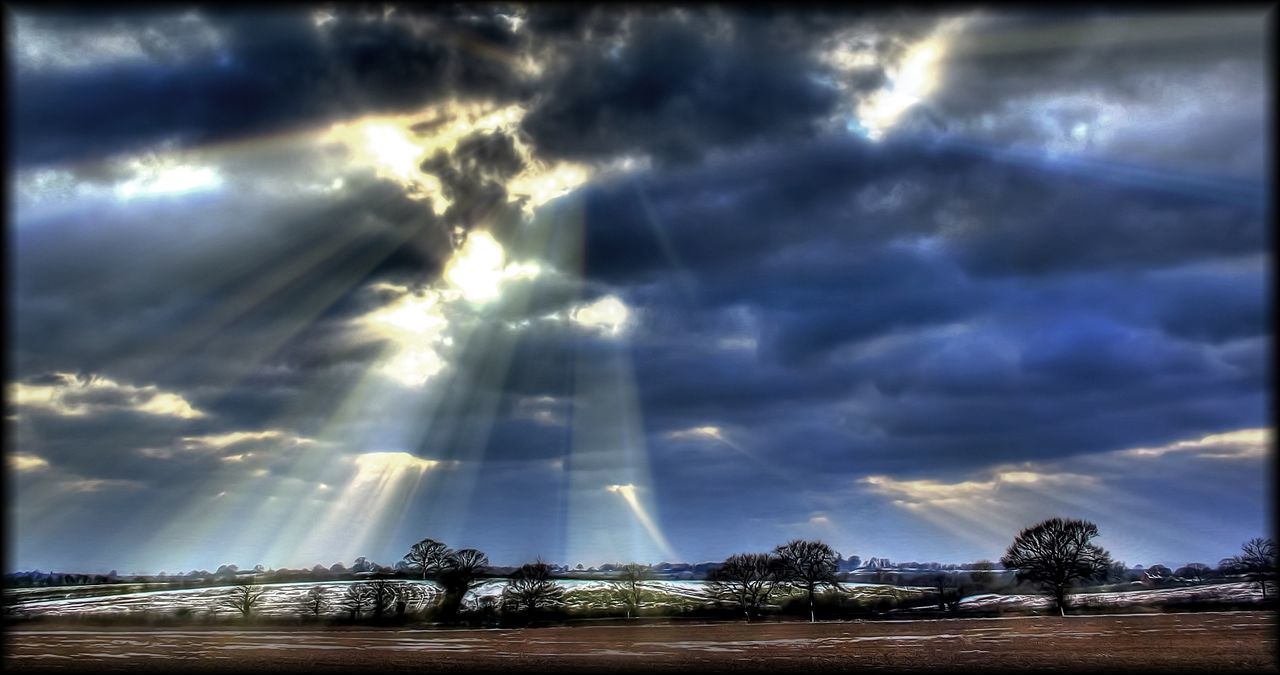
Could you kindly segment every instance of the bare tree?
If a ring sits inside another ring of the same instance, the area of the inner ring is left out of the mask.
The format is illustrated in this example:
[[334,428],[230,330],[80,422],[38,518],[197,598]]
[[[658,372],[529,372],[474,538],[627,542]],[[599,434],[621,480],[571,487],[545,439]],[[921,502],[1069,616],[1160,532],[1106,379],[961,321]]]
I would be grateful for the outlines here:
[[376,578],[364,584],[368,590],[369,606],[375,618],[379,618],[395,604],[398,595],[397,588],[400,584],[385,578]]
[[395,606],[396,615],[403,618],[411,605],[420,605],[428,596],[424,589],[421,585],[412,583],[402,583],[395,586],[393,590],[393,598]]
[[927,576],[927,580],[937,593],[938,597],[938,607],[940,611],[955,611],[959,606],[964,590],[959,574],[952,572],[940,571]]
[[1097,526],[1090,522],[1072,519],[1052,518],[1020,532],[1000,561],[1007,568],[1017,570],[1018,579],[1035,583],[1053,595],[1060,615],[1065,615],[1066,592],[1073,582],[1103,577],[1111,564],[1110,554],[1090,541],[1099,534]]
[[748,554],[733,555],[726,559],[722,565],[708,576],[708,589],[717,599],[734,603],[742,609],[749,623],[754,613],[758,614],[771,596],[780,578],[778,560],[767,554]]
[[346,591],[339,602],[339,606],[348,612],[351,619],[358,619],[372,604],[372,594],[366,583],[358,583],[349,585]]
[[627,619],[631,618],[634,611],[637,615],[645,594],[644,582],[655,578],[652,569],[648,566],[635,563],[631,563],[622,567],[617,578],[610,582],[614,595],[622,601],[627,611]]
[[1267,596],[1267,582],[1275,578],[1277,569],[1277,557],[1276,548],[1273,540],[1268,538],[1254,538],[1242,544],[1242,553],[1229,559],[1227,567],[1230,571],[1243,574],[1249,579],[1257,582],[1261,589],[1264,601]]
[[812,622],[816,622],[815,597],[817,589],[822,586],[838,589],[839,585],[836,576],[838,569],[838,554],[822,541],[794,540],[773,550],[778,562],[781,581],[802,589],[806,592]]
[[233,610],[240,612],[243,618],[248,619],[254,609],[258,606],[265,591],[261,586],[242,584],[234,587],[218,601],[218,607]]
[[304,595],[300,602],[300,610],[303,615],[318,617],[328,611],[330,604],[325,592],[327,590],[322,586],[314,586]]
[[503,592],[503,601],[506,606],[521,609],[531,613],[542,607],[551,606],[558,603],[563,595],[563,589],[552,579],[550,566],[539,560],[535,562],[523,565],[512,573]]
[[443,614],[447,617],[455,616],[461,607],[468,592],[485,581],[481,578],[489,564],[488,556],[478,549],[468,548],[450,552],[447,556],[443,567],[438,576],[438,581],[442,587],[441,608]]
[[1125,562],[1115,561],[1108,568],[1106,573],[1103,577],[1103,581],[1107,583],[1121,583],[1130,579],[1130,572],[1128,566]]
[[438,573],[443,567],[450,552],[448,547],[441,542],[428,538],[413,545],[403,559],[411,568],[421,571],[423,579],[427,579],[429,574]]

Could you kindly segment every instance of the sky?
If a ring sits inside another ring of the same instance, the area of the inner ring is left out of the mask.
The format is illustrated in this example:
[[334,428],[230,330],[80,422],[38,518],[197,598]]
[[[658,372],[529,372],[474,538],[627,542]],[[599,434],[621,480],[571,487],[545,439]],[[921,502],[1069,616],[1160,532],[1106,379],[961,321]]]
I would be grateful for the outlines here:
[[1269,13],[1257,7],[1167,13],[957,8],[928,12],[690,6],[459,5],[446,7],[348,6],[52,10],[9,8],[9,366],[6,379],[7,570],[178,572],[228,565],[301,568],[364,557],[390,565],[422,537],[484,550],[495,564],[711,561],[800,538],[821,539],[845,555],[947,563],[999,558],[1020,529],[1057,515],[1096,522],[1100,544],[1129,565],[1214,563],[1270,530],[1269,309]]

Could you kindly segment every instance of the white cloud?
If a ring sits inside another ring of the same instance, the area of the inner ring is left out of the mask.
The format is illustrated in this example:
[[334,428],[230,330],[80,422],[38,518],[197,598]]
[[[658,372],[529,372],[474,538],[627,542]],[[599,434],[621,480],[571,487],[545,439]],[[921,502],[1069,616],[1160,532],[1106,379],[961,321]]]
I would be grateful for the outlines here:
[[185,448],[190,449],[220,449],[246,441],[258,441],[270,439],[277,439],[287,436],[284,432],[277,430],[265,430],[253,432],[242,431],[196,436],[183,437],[182,441]]
[[362,473],[366,473],[414,471],[421,472],[441,466],[442,462],[438,460],[428,460],[400,451],[390,452],[369,452],[356,455],[353,460]]
[[13,15],[12,52],[14,64],[20,69],[59,70],[65,71],[127,64],[158,63],[168,66],[190,55],[217,50],[224,42],[215,28],[194,11],[160,20],[161,25],[148,27],[145,31],[96,22],[92,29],[66,29],[60,26],[46,26],[35,16]]
[[[888,86],[873,93],[858,103],[856,110],[857,121],[869,139],[876,140],[896,124],[903,113],[930,95],[937,85],[940,66],[946,54],[949,37],[961,28],[969,19],[958,17],[944,21],[933,34],[907,49],[900,61],[894,64],[886,64]],[[835,50],[827,58],[836,67],[848,69],[860,69],[868,66],[865,52]]]
[[48,461],[38,456],[27,453],[17,453],[8,455],[7,460],[11,470],[19,472],[26,472],[43,470],[49,467]]
[[559,410],[564,406],[559,399],[550,396],[526,397],[518,399],[514,411],[514,415],[519,418],[528,419],[546,426],[559,426],[565,423],[564,417]]
[[758,345],[758,341],[755,337],[747,336],[739,336],[735,337],[730,337],[722,338],[717,341],[717,346],[722,349],[729,350],[744,350],[751,351],[757,349]]
[[1111,478],[1147,473],[1151,468],[1148,462],[1173,455],[1212,461],[1256,459],[1267,456],[1270,451],[1271,431],[1265,428],[1251,428],[1216,434],[1155,447],[1142,447],[1103,453],[1048,463],[1027,462],[1016,465],[993,466],[978,477],[967,480],[950,482],[931,479],[901,480],[888,475],[868,475],[857,481],[863,488],[891,499],[893,504],[921,513],[935,508],[950,513],[985,514],[984,518],[1005,517],[1034,506],[1048,495],[1084,503],[1095,501],[1098,494],[1087,492],[1102,485],[1105,479],[1113,490],[1123,492],[1123,486]]
[[1271,430],[1266,428],[1252,428],[1205,436],[1199,439],[1179,441],[1162,446],[1136,448],[1120,451],[1116,454],[1123,457],[1156,458],[1172,453],[1185,453],[1199,458],[1214,459],[1243,459],[1260,458],[1269,455],[1271,442]]
[[705,425],[686,429],[669,432],[666,436],[671,439],[676,440],[723,440],[723,432],[721,428],[711,425]]
[[443,278],[465,298],[473,302],[480,302],[494,299],[499,295],[503,279],[505,252],[503,248],[491,234],[481,231],[470,233],[463,245],[450,259],[446,265]]
[[860,484],[869,486],[872,491],[894,498],[895,503],[904,506],[927,506],[976,507],[996,503],[999,491],[1006,486],[1055,485],[1092,485],[1097,482],[1095,477],[1074,473],[1033,471],[1028,468],[1008,469],[998,468],[991,471],[988,480],[969,480],[949,483],[930,479],[898,480],[886,475],[867,476],[859,480]]
[[442,279],[421,290],[413,291],[409,286],[378,282],[366,287],[371,291],[392,298],[383,305],[355,319],[352,323],[362,334],[388,340],[392,346],[377,367],[377,371],[407,387],[422,387],[448,367],[448,348],[454,344],[450,333],[451,319],[482,309],[485,304],[501,296],[506,284],[516,280],[537,278],[544,270],[535,262],[509,261],[501,244],[488,232],[478,230],[470,233],[463,244],[446,263]]
[[570,318],[579,325],[608,336],[617,336],[625,331],[629,324],[631,313],[627,306],[618,298],[612,295],[606,295],[592,302],[578,305],[571,309]]
[[131,160],[130,167],[134,175],[129,179],[118,184],[114,188],[116,196],[124,201],[138,197],[169,194],[179,194],[219,187],[222,183],[222,177],[214,167],[205,165],[180,164],[164,155],[158,155]]
[[[483,103],[465,103],[452,99],[406,115],[372,116],[333,125],[320,138],[321,142],[343,144],[351,153],[351,163],[373,169],[379,176],[395,180],[405,187],[413,198],[431,200],[433,212],[442,216],[451,204],[438,177],[420,169],[422,161],[438,152],[451,152],[460,141],[476,133],[504,133],[512,139],[516,153],[521,157],[525,167],[506,184],[509,201],[523,200],[523,207],[527,215],[546,202],[567,193],[588,181],[593,173],[589,166],[568,162],[546,163],[540,160],[522,140],[519,126],[527,111],[521,104],[499,107]],[[419,133],[413,128],[424,122],[432,123],[430,134]]]
[[151,415],[191,419],[205,417],[204,413],[194,407],[179,394],[164,391],[153,385],[139,387],[122,383],[100,376],[79,377],[70,373],[54,373],[54,384],[11,383],[9,389],[10,400],[18,406],[41,408],[63,416],[79,416],[112,410],[130,410]]
[[141,482],[119,479],[88,479],[82,478],[63,481],[58,484],[63,491],[72,492],[98,492],[117,489],[132,490],[144,487]]
[[239,431],[183,437],[171,447],[160,447],[142,448],[137,451],[140,455],[157,459],[169,459],[179,454],[206,455],[217,455],[234,447],[239,452],[221,457],[223,461],[238,462],[255,456],[255,449],[258,456],[269,455],[273,452],[317,443],[312,439],[296,435],[277,429],[254,431]]

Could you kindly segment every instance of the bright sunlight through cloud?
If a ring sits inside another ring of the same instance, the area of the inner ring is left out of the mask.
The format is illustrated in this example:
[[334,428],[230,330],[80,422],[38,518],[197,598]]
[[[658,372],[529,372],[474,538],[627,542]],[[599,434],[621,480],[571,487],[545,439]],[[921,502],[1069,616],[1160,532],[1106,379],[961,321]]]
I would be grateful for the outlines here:
[[939,65],[947,51],[947,37],[963,25],[966,19],[956,18],[943,23],[931,36],[909,48],[903,58],[897,65],[888,68],[889,84],[887,88],[878,91],[858,104],[857,119],[869,139],[877,140],[894,125],[902,114],[930,94],[937,86]]
[[612,337],[619,335],[628,325],[630,313],[627,307],[620,299],[613,295],[606,295],[593,302],[580,305],[571,310],[570,315],[574,322],[584,327],[595,330],[605,335]]

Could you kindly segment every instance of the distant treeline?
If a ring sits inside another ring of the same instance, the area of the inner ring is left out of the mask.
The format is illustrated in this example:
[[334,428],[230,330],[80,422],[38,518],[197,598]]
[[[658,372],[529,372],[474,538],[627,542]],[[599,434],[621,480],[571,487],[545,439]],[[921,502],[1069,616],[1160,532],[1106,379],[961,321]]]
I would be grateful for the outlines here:
[[[106,574],[90,574],[59,572],[27,571],[5,574],[7,587],[34,587],[121,583],[161,583],[183,585],[221,584],[246,580],[262,583],[357,580],[374,576],[407,577],[414,575],[415,569],[403,560],[387,566],[360,556],[349,567],[340,561],[329,566],[316,565],[309,569],[267,568],[261,565],[244,569],[227,563],[214,570],[194,570],[184,573],[168,573],[163,571],[153,575],[136,574],[120,575],[114,570]],[[864,562],[856,555],[846,559],[837,553],[836,569],[842,580],[859,581],[873,579],[877,582],[915,572],[930,571],[970,572],[976,570],[1002,571],[999,564],[986,561],[963,564],[928,562],[892,563],[888,558],[870,558]],[[707,580],[724,562],[675,563],[662,562],[648,566],[656,580]],[[595,568],[582,565],[548,564],[556,578],[577,579],[608,579],[622,571],[629,563],[607,563]],[[485,575],[493,577],[506,577],[519,566],[490,566],[485,567]]]
[[[310,586],[294,611],[311,621],[429,622],[478,625],[516,625],[571,618],[584,610],[623,611],[628,620],[657,611],[664,614],[717,613],[753,621],[767,615],[805,614],[812,621],[868,612],[883,614],[898,609],[932,606],[945,615],[960,610],[966,596],[1039,592],[1052,596],[1054,609],[1065,615],[1070,594],[1125,590],[1132,586],[1163,587],[1203,584],[1220,578],[1257,582],[1264,602],[1277,569],[1274,541],[1257,537],[1243,544],[1239,555],[1222,559],[1216,568],[1194,562],[1174,570],[1159,564],[1145,569],[1112,560],[1110,553],[1093,543],[1099,532],[1095,523],[1054,517],[1020,532],[998,562],[978,561],[962,567],[912,563],[889,567],[890,561],[873,559],[850,570],[851,562],[823,542],[796,539],[764,552],[735,554],[718,563],[605,565],[598,569],[552,565],[540,560],[514,568],[493,566],[484,552],[473,548],[454,549],[430,537],[412,545],[399,563],[388,567],[359,557],[349,568],[340,563],[303,570],[253,568],[249,571],[225,564],[212,573],[196,569],[183,576],[132,577],[30,573],[8,574],[10,586],[118,582],[111,590],[130,594],[157,582],[166,588],[222,584],[231,588],[214,599],[206,618],[231,610],[247,621],[258,618],[271,592],[264,584],[350,580],[336,589],[319,582]],[[705,603],[669,602],[670,591],[653,582],[703,575]],[[862,582],[878,586],[877,598],[852,597],[846,584]],[[608,580],[572,590],[556,580],[576,577]],[[501,584],[499,594],[478,591],[496,581]],[[6,615],[19,615],[18,607],[6,604]]]

